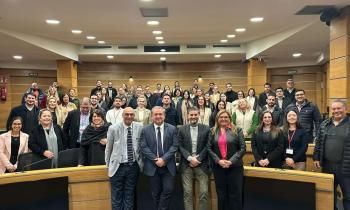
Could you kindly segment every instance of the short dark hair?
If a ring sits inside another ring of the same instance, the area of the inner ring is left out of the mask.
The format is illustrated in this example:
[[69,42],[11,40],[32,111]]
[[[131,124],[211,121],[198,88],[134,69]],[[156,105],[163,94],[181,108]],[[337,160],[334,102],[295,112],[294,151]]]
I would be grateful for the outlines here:
[[30,93],[25,93],[24,96],[26,98],[29,96],[27,95],[35,96],[33,97],[37,98],[35,94],[32,92],[28,92]]
[[191,107],[190,106],[187,110],[188,114],[190,111],[195,111],[199,112],[199,109],[195,106]]
[[275,87],[275,91],[280,90],[284,91],[282,90],[285,90],[281,87],[277,87],[276,89]]
[[300,92],[300,91],[304,93],[305,95],[305,90],[303,89],[298,89],[294,92],[297,93],[295,92]]
[[271,83],[266,82],[264,85],[264,86],[267,85],[270,87],[272,86]]
[[170,99],[172,97],[168,94],[166,93],[164,94],[163,94],[162,98],[164,98],[164,96],[169,96]]
[[22,129],[23,127],[23,118],[19,116],[16,116],[11,119],[7,129],[10,130],[12,129],[12,125],[15,120],[20,120],[22,124]]
[[104,122],[106,123],[105,112],[103,110],[99,109],[94,109],[92,113],[91,113],[89,117],[89,121],[92,122],[93,113],[94,114],[95,114],[100,117],[101,117]]

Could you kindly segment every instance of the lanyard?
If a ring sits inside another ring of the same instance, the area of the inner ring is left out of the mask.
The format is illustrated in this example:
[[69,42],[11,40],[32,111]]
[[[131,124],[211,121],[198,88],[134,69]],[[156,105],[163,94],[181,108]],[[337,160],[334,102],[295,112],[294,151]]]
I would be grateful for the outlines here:
[[290,137],[289,130],[288,133],[288,140],[289,148],[291,148],[291,146],[290,145],[296,131],[295,129]]

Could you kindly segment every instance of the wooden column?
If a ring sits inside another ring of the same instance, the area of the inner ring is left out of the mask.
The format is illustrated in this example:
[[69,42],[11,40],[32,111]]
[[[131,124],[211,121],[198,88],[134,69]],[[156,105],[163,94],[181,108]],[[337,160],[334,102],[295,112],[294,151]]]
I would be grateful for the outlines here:
[[264,91],[264,83],[268,82],[267,81],[267,70],[266,65],[264,61],[260,61],[255,59],[250,59],[247,68],[247,88],[254,88],[257,94]]
[[71,60],[58,60],[57,63],[57,79],[58,83],[63,89],[63,91],[67,92],[70,88],[74,88],[76,90],[76,94],[78,94],[77,91],[77,65]]
[[341,15],[337,18],[331,21],[330,32],[330,64],[328,82],[329,87],[328,104],[329,106],[333,99],[343,99],[347,100],[347,107],[349,111],[350,105],[350,47],[350,5],[341,11]]

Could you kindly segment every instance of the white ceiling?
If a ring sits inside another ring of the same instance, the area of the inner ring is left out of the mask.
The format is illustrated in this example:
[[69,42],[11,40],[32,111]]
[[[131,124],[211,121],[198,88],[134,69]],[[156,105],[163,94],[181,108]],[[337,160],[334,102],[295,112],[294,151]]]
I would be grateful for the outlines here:
[[[217,0],[155,0],[151,2],[143,2],[139,0],[58,0],[0,0],[0,29],[47,38],[77,45],[95,44],[99,40],[103,40],[112,45],[135,45],[156,44],[152,30],[162,30],[166,44],[214,44],[225,38],[227,34],[237,34],[236,38],[230,39],[229,43],[239,44],[243,46],[250,41],[256,40],[297,27],[312,23],[310,26],[264,51],[258,54],[265,56],[268,66],[307,65],[315,65],[317,58],[323,51],[328,57],[329,39],[329,27],[319,21],[319,15],[298,16],[294,14],[307,5],[334,5],[340,8],[350,4],[349,0]],[[54,69],[56,59],[65,59],[64,55],[46,50],[33,43],[30,44],[21,40],[0,33],[0,67],[8,65],[18,65],[18,61],[14,61],[11,57],[15,54],[23,55],[22,65],[29,64],[45,64],[52,63]],[[141,53],[132,53],[116,54],[114,61],[107,60],[104,53],[78,54],[81,62],[159,62],[159,55]],[[219,59],[214,59],[212,53],[184,53],[167,55],[167,62],[238,61],[244,58],[244,54],[235,52],[231,53],[227,52]],[[157,18],[143,18],[140,12],[141,7],[157,8],[162,7],[168,8],[169,17]],[[52,26],[45,23],[45,19],[57,19],[62,22],[57,26]],[[251,23],[249,19],[255,16],[262,16],[265,20],[261,23]],[[152,27],[146,25],[146,20],[159,20],[161,25]],[[238,35],[233,29],[244,26],[248,31]],[[290,55],[295,52],[303,52],[302,58],[296,59]],[[74,29],[84,30],[82,35],[73,35],[70,31]],[[84,36],[91,35],[98,37],[95,41],[88,41]]]

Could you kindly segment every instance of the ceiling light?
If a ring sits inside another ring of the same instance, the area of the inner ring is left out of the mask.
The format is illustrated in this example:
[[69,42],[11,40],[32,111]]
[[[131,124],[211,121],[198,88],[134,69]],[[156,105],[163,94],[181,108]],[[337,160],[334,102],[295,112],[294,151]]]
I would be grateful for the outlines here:
[[238,32],[245,32],[247,30],[244,28],[236,28],[235,31]]
[[160,57],[160,61],[166,61],[166,57]]
[[74,34],[81,34],[83,32],[80,30],[74,30],[76,29],[70,31]]
[[92,36],[87,36],[85,37],[89,40],[93,40],[97,38],[93,36]]
[[162,31],[152,31],[152,32],[154,35],[158,35],[162,34]]
[[45,21],[47,22],[45,23],[49,24],[56,25],[60,23],[60,21],[58,20],[53,19],[49,19]]
[[23,56],[19,55],[15,55],[12,57],[16,60],[22,60],[23,58]]
[[229,34],[228,36],[227,34],[227,38],[235,38],[237,36],[233,34]]
[[215,53],[214,58],[220,58],[221,56],[221,54],[216,54]]
[[105,44],[105,41],[99,41],[96,43],[101,44]]
[[143,2],[152,2],[154,0],[140,0]]
[[250,21],[256,23],[261,22],[265,19],[262,17],[254,17],[250,19]]
[[156,40],[163,40],[164,38],[160,36],[155,37]]
[[147,25],[154,26],[159,25],[159,21],[147,21]]
[[114,56],[112,55],[107,55],[107,58],[110,59],[114,59]]
[[295,58],[297,58],[301,56],[303,54],[301,53],[294,53],[291,55]]
[[158,44],[165,44],[165,41],[158,41]]
[[229,41],[227,39],[223,39],[219,41],[222,43],[227,43]]
[[166,52],[166,49],[161,49],[160,52]]

